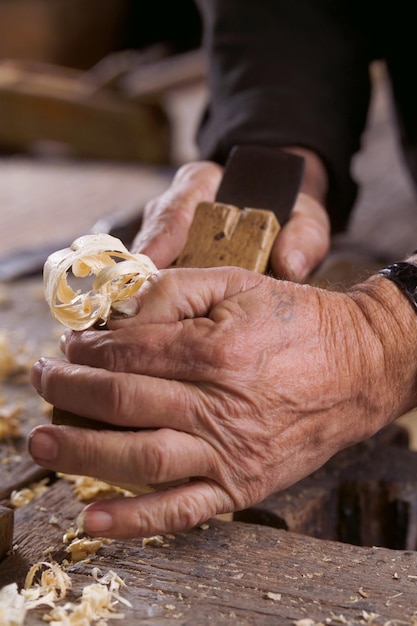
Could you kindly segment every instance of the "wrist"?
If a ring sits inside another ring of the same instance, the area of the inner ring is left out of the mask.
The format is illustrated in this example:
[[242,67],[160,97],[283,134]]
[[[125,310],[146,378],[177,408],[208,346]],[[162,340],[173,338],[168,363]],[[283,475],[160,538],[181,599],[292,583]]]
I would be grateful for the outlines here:
[[380,347],[378,360],[374,362],[375,373],[371,380],[371,395],[380,421],[379,428],[396,419],[417,405],[417,313],[406,296],[395,283],[378,274],[351,289],[348,293],[358,306],[366,319],[372,333]]

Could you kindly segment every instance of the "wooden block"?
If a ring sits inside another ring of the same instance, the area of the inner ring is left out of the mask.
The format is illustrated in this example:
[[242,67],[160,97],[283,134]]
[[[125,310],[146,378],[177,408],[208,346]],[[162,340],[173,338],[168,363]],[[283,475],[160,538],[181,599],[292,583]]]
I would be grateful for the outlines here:
[[14,511],[12,509],[0,505],[0,560],[4,558],[8,552],[10,552],[13,546],[14,515]]
[[417,452],[393,446],[381,446],[372,451],[368,459],[363,459],[358,463],[352,463],[351,470],[340,477],[340,504],[339,531],[341,540],[364,546],[381,545],[394,549],[417,550]]
[[237,266],[261,273],[266,272],[271,249],[280,228],[279,224],[274,214],[269,210],[246,208],[242,210],[234,206],[217,203],[202,202],[198,206],[191,226],[187,243],[177,260],[176,265],[180,267],[200,267]]
[[327,477],[318,481],[314,475],[305,479],[298,484],[282,492],[273,494],[260,503],[250,508],[234,513],[233,520],[241,522],[259,524],[283,529],[321,539],[337,540],[338,508],[338,500],[337,496],[338,484],[337,477]]

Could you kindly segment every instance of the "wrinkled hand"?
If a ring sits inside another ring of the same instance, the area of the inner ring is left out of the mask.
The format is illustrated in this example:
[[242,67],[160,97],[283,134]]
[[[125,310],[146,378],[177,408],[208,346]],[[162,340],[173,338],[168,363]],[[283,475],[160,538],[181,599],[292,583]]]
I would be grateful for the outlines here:
[[[142,228],[133,242],[132,251],[147,254],[159,268],[165,268],[172,264],[184,247],[197,204],[202,201],[213,202],[224,170],[219,166],[210,162],[197,162],[182,167],[178,171],[167,191],[147,204],[144,211]],[[299,194],[289,221],[280,231],[271,252],[271,267],[276,276],[298,281],[305,279],[324,258],[328,251],[330,241],[328,216],[324,208],[308,191]],[[309,183],[308,190],[312,187]]]
[[[173,488],[138,497],[97,502],[86,508],[85,527],[88,533],[123,538],[187,529],[217,514],[245,508],[290,485],[315,470],[339,450],[370,435],[396,416],[387,382],[397,366],[382,348],[377,329],[370,322],[382,308],[367,293],[348,295],[277,280],[240,269],[222,268],[205,270],[175,269],[162,271],[147,282],[137,296],[138,312],[135,317],[111,322],[111,331],[66,332],[63,347],[68,360],[42,359],[32,369],[32,383],[48,402],[67,410],[95,419],[140,430],[136,432],[91,431],[67,426],[42,425],[31,433],[29,449],[37,464],[62,472],[88,475],[114,482],[156,485],[192,477],[191,481]],[[382,277],[387,289],[397,289]]]

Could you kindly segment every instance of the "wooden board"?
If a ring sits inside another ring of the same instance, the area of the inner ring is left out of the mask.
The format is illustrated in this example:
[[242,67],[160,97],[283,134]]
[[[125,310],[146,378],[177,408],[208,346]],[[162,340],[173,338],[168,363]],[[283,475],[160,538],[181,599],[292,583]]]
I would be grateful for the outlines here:
[[[400,619],[411,626],[415,612],[417,553],[378,548],[365,548],[315,539],[281,530],[250,524],[209,521],[207,529],[198,528],[166,538],[165,547],[143,546],[141,539],[116,542],[102,548],[90,561],[74,564],[68,570],[74,585],[69,597],[71,601],[79,596],[83,586],[92,582],[91,571],[97,565],[104,574],[111,568],[128,584],[122,595],[132,603],[133,608],[120,607],[125,614],[124,625],[132,626],[142,619],[148,624],[276,624],[291,625],[302,619],[311,619],[316,624],[365,624],[373,616],[372,624],[383,625],[389,620]],[[29,565],[45,558],[44,550],[51,547],[53,556],[59,561],[65,557],[62,535],[73,522],[81,504],[75,500],[66,481],[60,480],[37,500],[16,512],[15,542],[19,548],[0,565],[0,586],[17,580],[21,585]],[[42,617],[46,611],[41,607],[28,614],[25,624],[31,626],[43,624]],[[59,525],[49,523],[52,513],[59,519]]]

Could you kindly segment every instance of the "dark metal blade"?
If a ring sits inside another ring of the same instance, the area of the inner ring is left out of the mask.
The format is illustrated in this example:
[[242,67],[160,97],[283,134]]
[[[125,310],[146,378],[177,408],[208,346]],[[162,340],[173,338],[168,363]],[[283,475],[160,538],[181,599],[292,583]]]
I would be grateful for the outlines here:
[[226,163],[224,175],[216,196],[216,201],[225,204],[231,204],[241,208],[252,208],[267,209],[273,212],[282,226],[288,219],[301,185],[304,171],[304,159],[299,156],[285,152],[279,149],[260,146],[248,146],[242,145],[233,148]]

